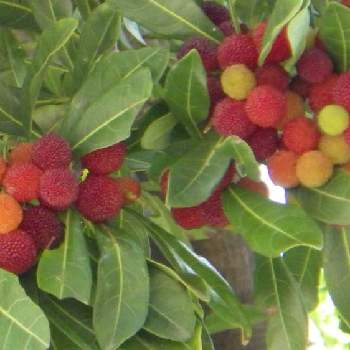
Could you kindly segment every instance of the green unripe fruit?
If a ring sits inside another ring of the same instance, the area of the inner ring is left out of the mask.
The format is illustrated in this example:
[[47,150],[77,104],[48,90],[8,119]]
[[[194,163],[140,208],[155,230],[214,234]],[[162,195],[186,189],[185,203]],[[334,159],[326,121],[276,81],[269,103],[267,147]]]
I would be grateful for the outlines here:
[[318,123],[319,127],[324,134],[331,136],[337,136],[341,134],[348,128],[349,124],[349,114],[346,109],[341,106],[337,105],[328,105],[321,110],[318,116]]

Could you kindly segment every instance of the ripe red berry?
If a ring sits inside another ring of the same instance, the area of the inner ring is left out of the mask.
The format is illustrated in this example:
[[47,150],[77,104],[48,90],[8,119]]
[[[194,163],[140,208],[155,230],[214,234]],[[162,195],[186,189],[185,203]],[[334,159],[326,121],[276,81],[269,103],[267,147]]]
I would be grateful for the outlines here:
[[350,72],[345,72],[347,73],[342,73],[339,77],[333,88],[333,98],[335,103],[340,105],[347,109],[350,113]]
[[116,181],[109,177],[104,175],[97,176],[95,175],[90,175],[79,187],[79,192],[78,199],[76,203],[76,206],[79,211],[84,217],[93,222],[99,223],[113,218],[118,214],[124,203],[124,199],[123,194]]
[[252,123],[264,128],[271,127],[275,127],[285,114],[287,110],[287,100],[284,94],[279,91],[271,86],[263,85],[259,86],[252,91],[247,100],[245,108],[248,116]]
[[305,117],[299,117],[290,121],[284,126],[283,131],[283,143],[289,150],[294,152],[298,154],[302,154],[308,151],[316,149],[320,138],[320,134],[318,130],[317,126],[315,122]]
[[124,143],[118,143],[111,146],[93,151],[85,155],[81,160],[83,167],[88,169],[92,173],[98,175],[102,175],[109,174],[115,171],[119,170],[123,163],[125,157],[126,151],[126,147]]
[[228,9],[214,1],[204,1],[201,7],[203,11],[216,26],[218,26],[224,22],[229,21],[230,19],[230,15]]
[[22,164],[15,164],[9,167],[4,178],[3,183],[6,192],[15,198],[18,202],[28,202],[39,198],[39,185],[41,177],[43,173],[39,168],[34,165],[30,163],[24,163]]
[[203,214],[207,225],[215,227],[223,227],[228,226],[229,222],[224,212],[222,203],[221,198],[221,193],[217,191],[211,195],[209,199],[200,205]]
[[310,90],[309,101],[310,107],[315,113],[319,111],[324,107],[328,105],[333,104],[334,100],[333,99],[333,89],[336,84],[338,79],[338,75],[332,75],[322,83],[312,85]]
[[218,59],[220,67],[223,69],[227,68],[229,66],[237,64],[244,64],[251,69],[255,69],[257,65],[258,56],[258,52],[256,48],[252,39],[248,35],[242,34],[234,34],[224,39],[218,49]]
[[164,199],[166,197],[168,190],[169,171],[168,169],[167,169],[165,170],[164,170],[161,176],[160,181],[160,185],[161,193]]
[[24,273],[28,270],[35,264],[37,256],[37,250],[34,242],[32,238],[25,232],[21,230],[16,230],[9,233],[0,235],[0,267],[10,272],[18,274]]
[[210,99],[210,110],[212,111],[216,104],[225,97],[225,95],[222,89],[221,83],[219,79],[212,77],[208,77],[207,80],[207,84],[208,92]]
[[51,169],[46,171],[42,176],[40,180],[39,194],[41,203],[50,208],[56,210],[64,210],[68,208],[77,198],[78,192],[78,183],[76,179],[69,169],[63,168],[59,168],[57,169]]
[[63,138],[58,135],[50,133],[44,136],[40,139],[33,145],[32,160],[34,164],[43,170],[51,169],[55,168],[68,167],[71,161],[72,156],[70,146]]
[[242,101],[238,101],[228,98],[226,98],[219,102],[216,106],[213,114],[212,123],[217,133],[224,136],[236,135],[242,138],[245,138],[252,134],[256,128],[249,119],[246,113],[245,108],[245,103]]
[[303,80],[299,77],[297,75],[292,81],[289,88],[290,88],[290,90],[305,98],[308,98],[310,92],[311,86],[311,84]]
[[227,37],[235,33],[235,31],[231,21],[230,20],[225,22],[224,22],[219,25],[219,27],[222,33]]
[[312,48],[305,52],[300,59],[297,64],[297,70],[300,77],[304,80],[310,83],[320,83],[324,81],[332,74],[333,70],[333,65],[332,61],[328,55],[323,51],[316,48]]
[[10,164],[16,164],[31,163],[32,161],[33,144],[31,143],[18,143],[12,151],[11,149],[10,158]]
[[236,169],[233,163],[231,163],[228,167],[224,175],[217,186],[216,187],[215,191],[217,192],[221,192],[222,191],[229,186],[232,182],[236,173]]
[[343,0],[341,1],[343,5],[350,7],[350,0]]
[[212,71],[218,69],[217,52],[217,46],[211,41],[205,38],[199,37],[192,37],[184,42],[177,54],[177,58],[180,59],[183,57],[193,49],[197,50],[202,60],[203,65],[207,72]]
[[277,150],[279,143],[279,139],[278,134],[276,129],[272,128],[258,128],[249,138],[247,141],[254,153],[255,157],[257,161],[264,161],[271,156]]
[[118,184],[121,191],[123,195],[125,205],[126,204],[131,204],[138,200],[141,195],[141,188],[140,183],[136,180],[128,176],[124,176],[122,177],[116,178],[115,180]]
[[59,220],[54,212],[43,206],[34,206],[25,209],[23,213],[24,214],[22,224],[21,222],[20,228],[29,234],[33,239],[38,249],[47,249],[56,247],[60,241],[63,235],[63,226]]
[[187,230],[189,230],[199,228],[205,225],[206,223],[201,207],[202,206],[195,206],[197,207],[181,208],[173,208],[171,211],[172,216],[176,223],[183,228]]
[[289,81],[289,75],[280,65],[276,64],[269,64],[258,68],[256,74],[257,85],[269,85],[281,91],[286,91],[288,87]]

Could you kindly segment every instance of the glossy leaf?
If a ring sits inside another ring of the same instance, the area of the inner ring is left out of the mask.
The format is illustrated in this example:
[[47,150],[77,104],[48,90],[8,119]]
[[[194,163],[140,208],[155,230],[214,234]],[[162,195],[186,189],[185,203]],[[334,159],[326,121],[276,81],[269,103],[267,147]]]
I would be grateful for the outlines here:
[[162,36],[166,36],[172,38],[186,38],[193,35],[202,36],[217,42],[221,39],[221,33],[215,28],[213,24],[203,13],[193,0],[133,0],[132,2],[128,0],[115,0],[115,5],[126,17],[131,19],[152,31]]
[[31,9],[26,6],[22,4],[16,3],[15,1],[1,0],[0,3],[0,26],[9,27],[9,28],[29,30],[34,30],[38,29],[37,25],[33,16]]
[[286,205],[272,202],[254,193],[236,186],[232,186],[223,196],[225,212],[231,223],[235,228],[245,238],[252,250],[269,257],[277,257],[283,252],[297,246],[308,246],[317,249],[322,249],[322,233],[318,225],[298,206]]
[[41,309],[34,303],[30,299],[25,293],[23,289],[20,285],[17,277],[13,274],[0,269],[0,328],[1,332],[0,341],[0,348],[3,350],[26,349],[37,350],[44,350],[49,347],[50,337],[49,323]]
[[269,258],[259,257],[257,262],[256,277],[255,286],[256,284],[256,293],[258,302],[274,311],[268,322],[266,337],[267,350],[278,350],[282,349],[291,350],[305,350],[307,347],[308,319],[301,300],[298,286],[285,265],[281,258],[273,259]]
[[94,307],[93,324],[100,347],[106,350],[112,350],[117,348],[129,338],[133,336],[143,325],[146,319],[148,311],[149,295],[149,277],[145,257],[140,247],[128,241],[116,238],[109,229],[105,228],[99,233],[101,256],[98,263],[97,282],[97,287]]
[[350,39],[348,33],[350,33],[350,9],[347,7],[337,2],[334,1],[329,3],[329,6],[324,10],[320,25],[320,37],[327,48],[327,52],[332,56],[339,70],[343,72],[349,70],[350,64]]
[[65,215],[64,224],[65,228],[64,241],[59,248],[52,250],[45,250],[42,255],[39,264],[37,273],[38,285],[41,289],[55,296],[59,299],[69,298],[73,298],[89,305],[92,285],[92,275],[87,246],[84,238],[80,215],[71,209]]
[[247,24],[251,28],[253,27],[263,20],[269,11],[271,11],[271,7],[268,0],[236,0],[236,10],[237,14],[243,23]]
[[209,106],[210,102],[207,87],[207,81],[206,74],[200,56],[196,50],[193,50],[174,65],[167,77],[165,94],[165,98],[173,115],[181,122],[191,136],[198,138],[202,137],[201,133],[198,127],[199,123],[207,119],[209,111]]
[[339,170],[334,175],[330,181],[325,186],[317,188],[309,188],[301,187],[294,191],[296,198],[307,213],[316,219],[325,223],[329,224],[350,225],[350,218],[349,214],[350,210],[350,174],[345,171]]

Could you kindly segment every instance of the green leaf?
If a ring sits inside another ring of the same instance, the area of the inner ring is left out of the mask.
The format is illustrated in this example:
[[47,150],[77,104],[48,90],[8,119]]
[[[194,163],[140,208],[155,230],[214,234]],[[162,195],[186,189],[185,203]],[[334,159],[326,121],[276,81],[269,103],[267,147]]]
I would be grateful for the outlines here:
[[182,123],[190,135],[197,138],[201,138],[202,134],[198,127],[199,123],[207,119],[210,105],[207,87],[207,81],[206,74],[200,56],[196,50],[193,50],[174,65],[167,77],[165,93],[165,98],[173,115]]
[[81,15],[84,20],[87,20],[91,12],[91,7],[89,1],[90,0],[76,0],[77,8],[78,8]]
[[127,0],[115,0],[115,5],[126,17],[131,19],[159,35],[174,38],[186,38],[195,35],[199,35],[205,37],[218,43],[223,36],[215,27],[211,21],[205,16],[202,10],[198,7],[194,1],[190,0],[135,0],[131,1]]
[[334,1],[329,3],[329,5],[323,13],[319,26],[320,30],[320,36],[327,49],[327,52],[331,55],[337,66],[338,70],[344,72],[349,70],[350,62],[350,39],[348,34],[350,31],[350,9]]
[[283,252],[297,246],[308,246],[317,249],[322,249],[322,233],[319,227],[300,207],[292,205],[285,205],[272,202],[259,195],[236,186],[232,186],[229,190],[224,193],[224,206],[225,212],[229,220],[234,226],[237,232],[243,235],[249,245],[254,251],[269,257],[277,257]]
[[43,32],[39,39],[37,48],[31,65],[26,76],[24,84],[24,90],[22,102],[22,110],[24,127],[29,136],[32,132],[32,115],[35,103],[39,95],[48,65],[56,54],[65,46],[73,34],[78,25],[78,21],[72,18],[67,18],[56,22],[55,24]]
[[57,132],[62,122],[66,112],[66,105],[46,105],[35,109],[33,113],[33,120],[39,127],[44,133]]
[[238,0],[228,0],[228,2],[227,3],[230,14],[231,20],[234,28],[237,33],[241,32],[240,31],[240,20],[238,14],[237,16],[237,11],[236,7]]
[[246,24],[251,28],[255,27],[259,23],[263,20],[268,13],[272,11],[270,4],[268,0],[236,0],[236,12],[241,21]]
[[211,194],[224,175],[230,163],[230,156],[227,151],[228,139],[211,134],[182,157],[173,165],[170,168],[167,200],[167,204],[172,207],[189,207],[197,205],[205,201]]
[[0,0],[0,26],[9,27],[9,28],[29,30],[34,30],[38,29],[35,19],[30,8],[14,1],[4,0]]
[[259,257],[257,262],[256,277],[256,290],[258,300],[265,306],[275,310],[275,314],[269,319],[266,337],[267,350],[279,350],[283,349],[290,350],[306,350],[308,342],[307,340],[308,326],[307,315],[302,304],[298,287],[296,283],[281,258],[274,259]]
[[304,0],[277,0],[274,6],[274,8],[269,19],[268,25],[265,32],[262,46],[259,59],[259,64],[262,65],[269,53],[275,40],[284,27],[296,15],[303,6]]
[[311,2],[314,7],[319,13],[320,14],[322,14],[325,9],[326,9],[330,2],[330,0],[311,0]]
[[202,350],[215,350],[213,342],[207,329],[203,326],[202,333]]
[[71,300],[60,301],[55,298],[41,292],[40,297],[40,306],[44,311],[50,322],[51,338],[53,349],[92,350],[99,350],[92,326],[92,309],[78,302],[71,299]]
[[323,261],[324,275],[328,289],[333,301],[339,312],[344,323],[350,328],[350,305],[348,301],[348,291],[350,287],[350,229],[344,227],[339,229],[329,227],[325,234],[325,243]]
[[73,79],[75,87],[79,87],[86,78],[89,72],[93,67],[96,61],[102,53],[112,48],[116,43],[120,30],[121,19],[115,7],[111,3],[107,2],[98,6],[90,15],[87,20],[83,25],[74,65]]
[[350,176],[348,172],[342,170],[338,170],[329,182],[325,186],[317,188],[309,188],[301,187],[294,191],[292,191],[298,201],[308,214],[318,220],[328,224],[350,225],[350,218],[349,214],[350,210]]
[[169,145],[170,141],[170,137],[171,133],[176,125],[177,125],[177,121],[173,115],[168,113],[163,116],[157,119],[150,124],[143,135],[141,139],[141,144],[142,148],[150,150],[160,150],[165,148]]
[[3,350],[26,349],[37,350],[44,350],[49,347],[50,335],[49,324],[44,314],[38,306],[30,300],[19,283],[18,279],[15,275],[0,269],[0,327],[1,331],[0,342],[0,348]]
[[158,269],[150,268],[150,297],[149,312],[145,324],[143,328],[149,332],[161,338],[181,342],[188,341],[193,335],[196,322],[195,314],[192,305],[192,301],[190,296],[185,288],[167,274]]
[[65,230],[64,241],[58,249],[44,251],[40,260],[37,273],[38,284],[39,288],[55,296],[59,299],[69,298],[73,298],[89,305],[92,285],[92,275],[87,246],[84,238],[80,215],[72,210],[68,210],[64,218]]
[[98,232],[100,243],[101,256],[98,265],[98,273],[97,288],[94,307],[93,324],[100,347],[106,350],[113,350],[117,348],[124,342],[135,334],[143,325],[146,319],[148,311],[149,295],[149,277],[145,257],[140,247],[128,241],[116,238],[107,228],[103,228],[103,232]]
[[[70,110],[63,126],[63,133],[66,139],[70,141],[73,150],[79,154],[84,154],[96,149],[108,146],[126,139],[129,137],[132,125],[138,113],[151,95],[152,91],[152,81],[150,73],[148,69],[143,69],[137,71],[128,77],[122,80],[118,83],[101,91],[101,94],[94,99],[89,101],[89,96],[80,93],[73,99]],[[82,100],[82,104],[78,103]]]
[[320,252],[308,247],[299,247],[289,250],[284,257],[285,262],[290,271],[299,285],[302,293],[304,303],[308,311],[312,311],[318,304],[318,293],[320,272],[322,264],[322,256]]

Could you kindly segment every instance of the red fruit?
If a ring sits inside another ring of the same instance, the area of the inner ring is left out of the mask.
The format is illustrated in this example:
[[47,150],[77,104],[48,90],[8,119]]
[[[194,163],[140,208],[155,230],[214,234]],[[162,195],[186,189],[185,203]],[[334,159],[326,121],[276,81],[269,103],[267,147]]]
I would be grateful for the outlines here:
[[283,143],[289,150],[299,154],[299,155],[317,148],[320,135],[317,126],[314,121],[310,120],[305,117],[299,117],[290,121],[284,126],[283,131]]
[[297,77],[293,79],[290,85],[290,90],[305,98],[307,98],[309,95],[311,87],[311,84],[303,80],[299,77],[297,75]]
[[251,69],[255,69],[257,65],[258,56],[258,52],[256,48],[252,39],[248,35],[242,34],[234,34],[224,39],[218,49],[218,59],[220,67],[223,69],[235,64],[244,64]]
[[211,41],[205,38],[199,37],[192,37],[184,42],[177,54],[177,58],[180,59],[193,49],[197,50],[202,60],[204,68],[209,72],[218,68],[217,54],[217,46]]
[[20,143],[16,145],[16,147],[11,151],[10,156],[10,164],[16,164],[31,163],[32,161],[33,144],[31,143]]
[[245,103],[242,101],[238,101],[228,98],[226,98],[219,102],[216,106],[213,114],[212,123],[217,133],[224,136],[228,136],[235,135],[241,138],[245,138],[252,134],[256,127],[252,124],[247,115],[245,109]]
[[32,160],[34,164],[43,170],[58,168],[63,167],[68,167],[71,161],[71,150],[69,145],[61,136],[54,134],[47,134],[37,141],[33,146]]
[[338,79],[338,75],[333,75],[324,81],[324,82],[312,85],[310,90],[309,101],[310,107],[315,113],[319,111],[324,107],[328,105],[333,104],[333,89]]
[[28,208],[24,210],[24,214],[22,224],[21,222],[20,228],[29,234],[33,239],[38,249],[47,249],[56,247],[60,241],[63,235],[63,226],[57,217],[56,214],[47,208],[42,206],[34,206]]
[[333,88],[333,98],[335,103],[340,105],[347,109],[350,113],[350,72],[345,72],[347,73],[342,73],[339,77]]
[[221,192],[231,184],[234,178],[236,171],[236,169],[233,163],[231,163],[227,169],[223,177],[220,181],[215,190],[217,192]]
[[181,208],[173,208],[171,211],[172,216],[176,223],[183,228],[187,230],[189,230],[199,228],[205,225],[206,223],[201,207],[202,206],[195,206],[197,207]]
[[287,110],[287,100],[284,94],[279,91],[271,86],[266,85],[262,85],[257,87],[252,91],[247,100],[245,108],[248,116],[252,123],[261,127],[267,128],[268,127],[275,127],[285,114]]
[[219,28],[223,34],[227,37],[235,33],[235,31],[233,26],[230,20],[225,22],[224,22],[219,25]]
[[162,196],[165,198],[167,194],[168,189],[169,171],[167,168],[166,170],[164,170],[161,176],[160,181],[160,187]]
[[343,0],[341,1],[343,5],[348,6],[350,6],[350,0]]
[[260,181],[255,181],[251,179],[248,177],[243,177],[237,184],[237,186],[244,188],[255,193],[259,194],[265,198],[269,198],[269,190],[267,186],[264,182]]
[[211,195],[209,199],[200,205],[203,214],[207,225],[215,227],[223,227],[228,226],[229,222],[224,212],[223,207],[221,200],[221,193],[217,191]]
[[124,199],[123,194],[117,182],[108,176],[102,175],[98,176],[90,174],[84,182],[79,185],[79,194],[76,206],[79,211],[84,217],[93,222],[99,223],[113,218],[118,214],[124,203]]
[[264,161],[272,155],[277,149],[279,144],[279,139],[278,134],[276,129],[272,128],[259,128],[249,137],[248,142],[254,153],[257,161]]
[[125,177],[120,177],[114,180],[118,183],[118,184],[121,191],[123,195],[125,205],[126,204],[131,204],[138,200],[141,195],[141,187],[139,182],[132,178],[127,176],[123,176]]
[[109,174],[115,171],[119,170],[123,163],[125,157],[126,151],[126,147],[124,143],[118,143],[111,146],[104,148],[98,149],[87,154],[81,159],[82,165],[83,167],[88,169],[92,173],[98,175],[102,175]]
[[280,65],[276,64],[269,64],[258,68],[256,72],[256,78],[258,86],[263,85],[269,85],[281,91],[286,91],[288,87],[289,81],[289,75]]
[[216,26],[218,26],[224,22],[228,21],[230,20],[230,16],[229,12],[226,7],[223,6],[214,1],[204,1],[201,7],[203,11]]
[[332,74],[333,70],[333,65],[332,61],[328,55],[323,51],[316,48],[312,48],[305,52],[300,59],[297,64],[297,70],[300,77],[304,80],[310,83],[320,83],[324,81]]
[[40,201],[46,206],[52,209],[57,210],[64,210],[68,208],[77,198],[78,194],[78,183],[76,179],[69,169],[63,168],[57,169],[51,169],[46,171],[42,176],[40,180],[40,185],[39,189]]
[[0,158],[0,186],[2,182],[2,181],[7,169],[7,164],[5,160],[1,157]]
[[[287,27],[285,27],[277,37],[264,63],[277,63],[287,60],[291,55],[291,51],[287,31]],[[260,52],[262,45],[265,31],[267,26],[267,22],[262,22],[255,28],[252,34],[253,39],[257,48]]]
[[34,242],[32,238],[25,232],[21,230],[16,230],[9,233],[0,235],[0,268],[1,268],[13,273],[20,274],[25,272],[28,270],[35,264],[37,256],[37,250]]
[[15,164],[9,167],[3,180],[3,185],[7,193],[14,197],[17,201],[22,202],[28,202],[39,198],[39,187],[40,179],[43,173],[39,168],[32,164],[28,163],[22,164]]
[[207,80],[208,93],[210,98],[210,109],[212,110],[219,101],[223,99],[225,95],[222,89],[221,83],[219,79],[212,77],[208,77]]

